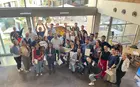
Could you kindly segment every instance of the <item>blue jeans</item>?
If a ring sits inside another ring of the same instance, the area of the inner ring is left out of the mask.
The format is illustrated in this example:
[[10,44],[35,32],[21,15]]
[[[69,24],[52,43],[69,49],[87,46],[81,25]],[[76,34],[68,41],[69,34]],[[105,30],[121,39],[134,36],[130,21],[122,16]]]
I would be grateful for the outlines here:
[[38,74],[43,72],[43,60],[37,62],[39,63],[35,65],[36,69],[36,73],[38,73]]

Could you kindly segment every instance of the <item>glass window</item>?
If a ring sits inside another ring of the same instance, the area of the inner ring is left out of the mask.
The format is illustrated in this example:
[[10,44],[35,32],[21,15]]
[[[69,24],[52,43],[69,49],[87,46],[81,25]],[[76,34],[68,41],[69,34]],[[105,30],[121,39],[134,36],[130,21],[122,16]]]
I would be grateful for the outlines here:
[[[13,45],[10,39],[10,34],[13,30],[13,27],[16,27],[17,31],[18,31],[22,28],[24,27],[24,30],[23,35],[25,35],[24,31],[25,32],[27,32],[27,27],[25,26],[27,26],[26,22],[26,18],[0,18],[0,23],[1,27],[0,25],[0,31],[1,37],[3,41],[5,50],[6,50],[6,54],[10,54],[10,46],[12,46]],[[1,50],[3,50],[1,47],[2,47],[0,43],[0,49]],[[1,51],[2,52],[4,51]]]
[[24,0],[0,0],[0,7],[2,8],[7,7],[5,8],[10,7],[25,7]]

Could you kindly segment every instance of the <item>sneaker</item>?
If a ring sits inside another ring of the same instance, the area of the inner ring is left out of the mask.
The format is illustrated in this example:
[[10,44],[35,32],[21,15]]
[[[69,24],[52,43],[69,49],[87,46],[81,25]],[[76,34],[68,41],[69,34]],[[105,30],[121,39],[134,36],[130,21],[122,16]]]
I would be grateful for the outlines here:
[[93,86],[94,84],[94,82],[91,82],[90,81],[89,86]]
[[26,70],[25,69],[25,73],[28,73],[30,71]]
[[39,75],[40,74],[36,74],[37,78]]
[[24,69],[20,68],[21,71],[24,71],[22,70]]
[[41,76],[44,74],[40,73]]
[[18,72],[21,72],[20,68],[19,70],[18,68]]

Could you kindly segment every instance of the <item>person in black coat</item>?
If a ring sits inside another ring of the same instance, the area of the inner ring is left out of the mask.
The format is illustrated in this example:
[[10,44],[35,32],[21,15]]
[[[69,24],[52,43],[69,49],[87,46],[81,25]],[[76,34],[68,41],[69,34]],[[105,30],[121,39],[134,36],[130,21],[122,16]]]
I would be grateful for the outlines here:
[[101,70],[95,62],[96,61],[91,60],[93,59],[89,57],[86,59],[88,63],[87,66],[89,73],[89,79],[92,81],[88,84],[91,86],[94,85],[94,81],[96,81],[95,76],[96,76],[101,73],[102,70]]

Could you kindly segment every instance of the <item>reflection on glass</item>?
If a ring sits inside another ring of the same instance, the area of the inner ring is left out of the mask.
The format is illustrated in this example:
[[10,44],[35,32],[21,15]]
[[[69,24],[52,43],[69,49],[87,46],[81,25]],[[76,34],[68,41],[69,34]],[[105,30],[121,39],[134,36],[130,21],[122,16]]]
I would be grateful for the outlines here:
[[[53,17],[41,17],[42,21],[45,25],[46,21],[48,24],[52,23],[58,25],[59,24],[61,26],[65,25],[63,24],[66,23],[71,26],[74,26],[74,23],[77,22],[80,28],[81,25],[85,25],[86,27],[87,23],[87,16],[55,16]],[[33,20],[34,25],[36,25],[37,22],[38,24],[38,22],[40,18],[40,17],[34,17]]]
[[7,7],[5,8],[10,7],[25,7],[24,0],[0,0],[0,7],[2,8]]
[[[26,25],[26,21],[25,18],[0,18],[0,26],[1,24],[0,28],[0,32],[4,45],[6,52],[6,54],[9,54],[10,52],[10,46],[14,45],[12,44],[10,38],[10,34],[13,30],[13,27],[16,27],[17,31],[18,31],[22,28],[24,27],[25,28],[24,31],[25,32],[27,32],[27,30],[25,26]],[[1,50],[3,50],[1,45],[0,43],[0,52],[4,52],[2,51]],[[24,33],[22,34],[25,35]]]

